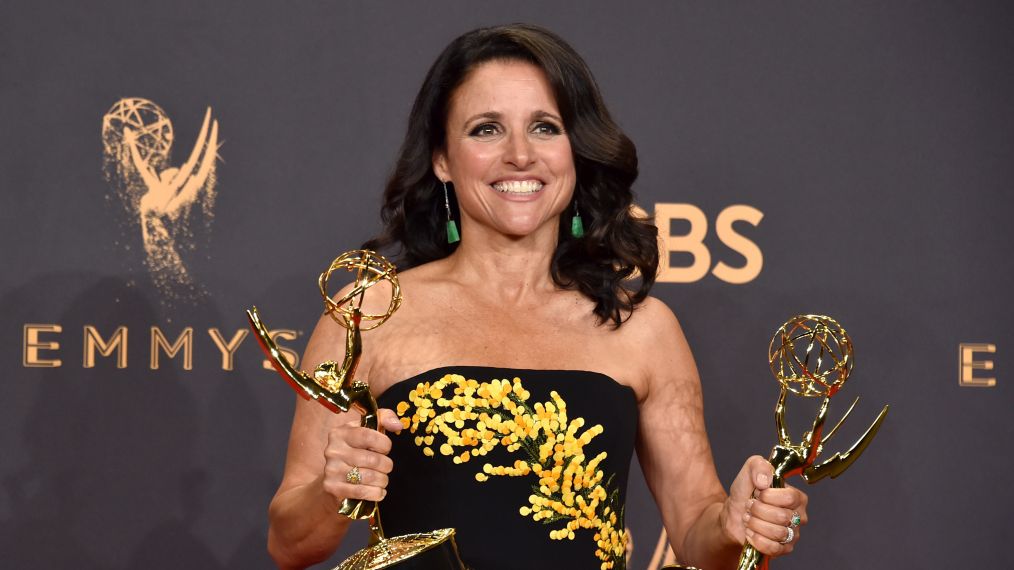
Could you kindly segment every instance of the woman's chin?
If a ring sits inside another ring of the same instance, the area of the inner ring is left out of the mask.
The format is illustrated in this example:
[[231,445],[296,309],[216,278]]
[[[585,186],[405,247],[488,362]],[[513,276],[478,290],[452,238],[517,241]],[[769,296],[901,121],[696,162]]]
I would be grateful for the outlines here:
[[540,234],[552,235],[556,235],[556,224],[541,224],[534,221],[527,221],[522,223],[514,223],[501,225],[497,228],[500,233],[508,237],[515,239],[524,239],[542,235]]

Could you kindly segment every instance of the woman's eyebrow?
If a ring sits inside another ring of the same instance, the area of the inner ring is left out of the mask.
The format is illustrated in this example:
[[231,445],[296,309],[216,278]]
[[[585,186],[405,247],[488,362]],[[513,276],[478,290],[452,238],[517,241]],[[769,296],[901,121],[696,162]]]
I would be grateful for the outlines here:
[[502,114],[498,112],[494,111],[488,111],[481,113],[477,114],[470,117],[465,121],[465,124],[469,124],[474,121],[478,119],[485,119],[498,120],[502,118]]
[[[502,113],[495,111],[487,111],[470,116],[465,122],[466,125],[471,123],[479,119],[497,120],[501,120],[503,116]],[[544,119],[549,118],[562,123],[562,118],[555,114],[548,111],[538,110],[533,112],[531,116],[532,120]]]
[[550,118],[562,123],[562,118],[555,114],[547,111],[539,110],[532,113],[532,119],[541,119]]

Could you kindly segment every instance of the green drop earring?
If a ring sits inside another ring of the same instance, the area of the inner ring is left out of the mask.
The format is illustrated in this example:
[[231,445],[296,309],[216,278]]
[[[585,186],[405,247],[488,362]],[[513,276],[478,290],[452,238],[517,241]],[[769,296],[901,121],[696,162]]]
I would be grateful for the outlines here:
[[447,218],[446,225],[447,244],[451,244],[461,241],[456,222],[452,219],[449,201],[449,196],[446,181],[441,181],[443,186],[446,214]]
[[574,215],[571,221],[571,235],[575,238],[580,238],[584,236],[584,226],[578,208],[577,200],[575,198]]

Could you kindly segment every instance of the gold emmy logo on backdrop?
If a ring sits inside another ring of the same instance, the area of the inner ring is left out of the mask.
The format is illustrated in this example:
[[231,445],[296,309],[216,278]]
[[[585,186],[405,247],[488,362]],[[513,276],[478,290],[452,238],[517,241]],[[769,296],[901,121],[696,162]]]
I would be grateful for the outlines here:
[[[317,366],[312,376],[296,369],[279,351],[255,307],[247,312],[249,322],[262,348],[278,372],[300,396],[316,401],[335,413],[356,410],[361,414],[361,425],[376,430],[381,429],[377,415],[378,407],[367,383],[354,378],[362,352],[361,331],[375,328],[387,321],[400,306],[402,298],[395,266],[375,252],[364,250],[348,251],[336,258],[318,280],[319,289],[324,301],[325,313],[347,330],[345,356],[342,362],[326,361]],[[370,544],[339,565],[336,570],[375,570],[388,567],[430,569],[465,570],[454,539],[455,531],[450,528],[389,538],[383,532],[377,502],[345,499],[337,512],[354,519],[369,519]],[[386,311],[378,314],[363,313],[361,309],[366,290],[384,281],[391,289],[391,296]],[[334,301],[328,293],[327,282],[333,272],[339,269],[355,272],[354,285],[348,293]]]
[[186,161],[179,168],[171,165],[171,151],[174,140],[173,126],[165,111],[152,101],[139,98],[124,98],[114,104],[103,117],[102,134],[104,149],[106,178],[112,183],[127,212],[140,227],[147,267],[157,288],[164,298],[170,300],[196,296],[202,290],[195,283],[180,253],[194,249],[194,226],[202,222],[206,229],[210,227],[216,194],[216,164],[218,157],[218,121],[211,119],[211,107],[207,109],[198,137]]

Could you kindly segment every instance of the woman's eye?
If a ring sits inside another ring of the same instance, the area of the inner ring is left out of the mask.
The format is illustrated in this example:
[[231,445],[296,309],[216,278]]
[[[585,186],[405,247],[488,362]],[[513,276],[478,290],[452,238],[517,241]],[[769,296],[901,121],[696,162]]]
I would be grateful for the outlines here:
[[552,123],[543,122],[541,123],[537,123],[533,128],[533,133],[540,135],[556,135],[561,133],[561,129]]
[[491,136],[496,135],[499,131],[498,127],[494,124],[489,123],[485,123],[477,126],[470,132],[470,136],[481,137],[487,137]]

